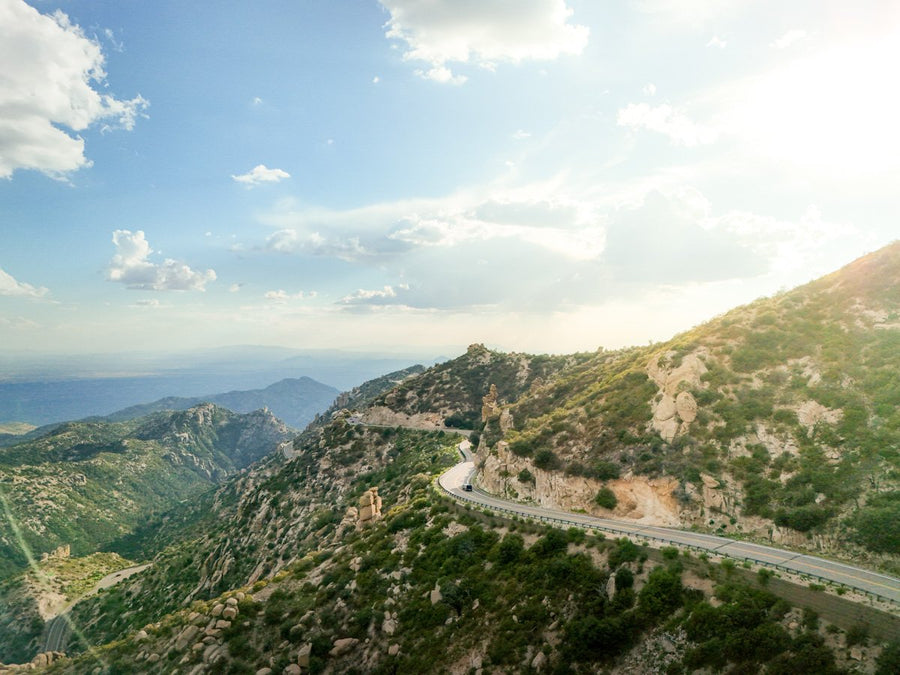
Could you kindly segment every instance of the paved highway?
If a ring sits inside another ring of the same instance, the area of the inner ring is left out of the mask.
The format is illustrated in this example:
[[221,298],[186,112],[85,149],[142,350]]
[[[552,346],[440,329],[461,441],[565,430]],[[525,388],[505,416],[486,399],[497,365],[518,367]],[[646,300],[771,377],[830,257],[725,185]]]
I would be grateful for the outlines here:
[[457,500],[471,502],[490,509],[534,519],[602,530],[627,536],[634,536],[687,547],[742,560],[746,559],[790,572],[808,576],[846,586],[900,604],[900,580],[882,574],[805,554],[788,551],[769,546],[730,539],[713,535],[589,516],[508,501],[475,488],[471,491],[464,491],[462,485],[472,482],[475,472],[474,458],[467,440],[458,445],[464,460],[447,471],[438,478],[439,486]]
[[47,623],[45,630],[45,637],[40,652],[56,651],[64,652],[72,629],[69,612],[77,602],[96,593],[100,590],[113,586],[130,576],[146,569],[151,564],[147,563],[120,570],[105,576],[89,591],[68,605],[55,617]]

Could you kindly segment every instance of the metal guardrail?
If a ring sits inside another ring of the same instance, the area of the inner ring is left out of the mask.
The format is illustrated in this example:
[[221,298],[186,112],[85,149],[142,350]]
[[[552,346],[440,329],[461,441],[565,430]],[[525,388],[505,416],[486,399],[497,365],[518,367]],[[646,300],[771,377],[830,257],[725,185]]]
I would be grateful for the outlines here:
[[[760,565],[793,574],[799,574],[803,580],[816,579],[831,588],[836,582],[821,576],[800,571],[781,564],[760,560],[747,556],[735,556],[723,552],[683,543],[639,531],[623,530],[610,525],[569,520],[562,518],[524,513],[512,509],[484,503],[471,498],[453,493],[440,484],[440,475],[433,482],[443,493],[458,502],[464,502],[505,515],[509,515],[534,521],[544,522],[552,525],[597,530],[658,542],[681,548],[715,555],[737,561]],[[861,593],[870,598],[900,606],[896,600],[848,583],[841,583],[838,587],[849,588]]]

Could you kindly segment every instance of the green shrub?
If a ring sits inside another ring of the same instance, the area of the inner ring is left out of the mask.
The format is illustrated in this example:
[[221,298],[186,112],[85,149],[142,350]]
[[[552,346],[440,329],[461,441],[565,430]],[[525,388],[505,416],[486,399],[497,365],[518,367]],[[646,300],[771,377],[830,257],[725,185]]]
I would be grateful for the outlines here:
[[615,493],[610,489],[605,487],[600,489],[595,497],[595,503],[601,507],[612,510],[617,506],[617,499]]

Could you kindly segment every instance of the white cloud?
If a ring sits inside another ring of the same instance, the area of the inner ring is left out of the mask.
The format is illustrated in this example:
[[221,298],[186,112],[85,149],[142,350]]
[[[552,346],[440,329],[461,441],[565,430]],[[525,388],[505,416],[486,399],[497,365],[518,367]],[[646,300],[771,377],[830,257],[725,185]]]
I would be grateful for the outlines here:
[[776,49],[784,49],[804,40],[808,37],[807,31],[800,29],[792,29],[783,34],[781,37],[772,42],[770,46]]
[[369,251],[360,243],[359,238],[354,236],[346,237],[325,237],[317,231],[309,232],[303,232],[293,228],[285,228],[277,231],[267,237],[265,247],[268,251],[283,253],[303,253],[319,256],[333,257],[347,261],[358,260],[369,256],[373,253]]
[[184,263],[166,258],[160,265],[147,260],[153,252],[142,231],[117,230],[113,232],[112,240],[116,248],[116,252],[110,262],[107,272],[108,280],[125,284],[129,289],[148,290],[195,290],[204,291],[206,284],[216,279],[216,272],[211,269],[204,271],[194,270]]
[[519,129],[513,133],[512,138],[515,140],[523,140],[531,137],[531,133],[528,132],[521,129]]
[[278,303],[285,303],[294,299],[310,299],[316,297],[316,292],[307,292],[301,291],[291,294],[282,289],[267,291],[264,295],[265,299]]
[[78,133],[98,123],[103,131],[119,127],[130,131],[149,103],[139,95],[130,100],[121,100],[99,91],[106,86],[103,54],[99,43],[89,38],[60,11],[45,16],[21,0],[4,0],[0,5],[0,63],[7,64],[0,76],[0,177],[9,178],[18,169],[33,169],[57,178],[91,164],[84,153],[85,141]]
[[49,292],[47,288],[43,287],[36,287],[30,284],[18,281],[11,275],[0,268],[0,296],[28,297],[35,298],[45,297]]
[[409,286],[405,284],[401,284],[396,289],[390,285],[386,285],[381,289],[368,290],[364,289],[359,289],[355,292],[341,298],[339,303],[343,305],[378,305],[399,304],[398,295],[409,290]]
[[374,84],[378,84],[380,81],[380,77],[378,76],[374,76],[372,80],[373,85]]
[[258,106],[262,104],[264,100],[257,96],[252,99],[252,103],[254,106]]
[[722,49],[726,48],[727,44],[727,41],[718,37],[719,36],[715,35],[707,42],[706,47],[712,47]]
[[236,293],[240,291],[240,289],[245,285],[242,283],[232,283],[229,287],[229,289],[228,289],[230,293]]
[[282,180],[289,178],[290,174],[280,169],[270,169],[261,163],[245,174],[239,175],[232,175],[233,180],[251,187],[264,183],[276,183]]
[[618,111],[617,121],[619,126],[624,126],[633,129],[647,129],[668,136],[675,144],[690,147],[710,143],[714,141],[717,135],[714,129],[696,123],[691,120],[683,113],[668,104],[653,106],[643,103],[636,104],[632,103]]
[[498,62],[519,63],[526,60],[553,60],[564,54],[581,54],[588,41],[589,29],[585,26],[568,23],[573,12],[563,0],[433,0],[426,2],[416,0],[380,0],[390,14],[386,36],[407,43],[404,60],[427,63],[429,67],[416,70],[418,76],[444,83],[461,84],[467,79],[452,72],[448,64],[470,64],[492,70]]
[[657,89],[655,84],[651,83],[646,83],[642,89],[642,91],[645,95],[652,96],[656,94]]

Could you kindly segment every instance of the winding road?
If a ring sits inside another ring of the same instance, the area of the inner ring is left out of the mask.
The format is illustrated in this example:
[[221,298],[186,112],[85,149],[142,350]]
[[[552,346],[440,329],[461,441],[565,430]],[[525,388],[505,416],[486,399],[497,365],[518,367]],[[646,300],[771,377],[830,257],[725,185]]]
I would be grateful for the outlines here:
[[72,629],[69,612],[73,606],[83,599],[92,595],[103,589],[111,587],[123,580],[149,567],[149,563],[126,568],[111,573],[100,579],[93,588],[69,604],[55,617],[46,624],[44,640],[40,652],[64,652]]
[[603,518],[551,509],[509,501],[487,493],[475,487],[470,491],[463,490],[463,484],[471,483],[476,471],[474,460],[468,441],[462,441],[458,447],[463,457],[462,461],[445,472],[438,478],[438,484],[443,491],[458,501],[468,502],[498,512],[557,524],[588,528],[680,546],[740,560],[745,560],[842,586],[900,605],[900,579],[818,557],[764,545],[730,539],[714,535]]

